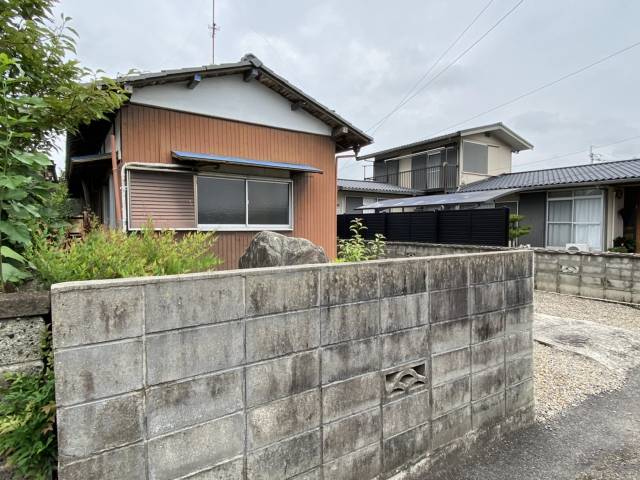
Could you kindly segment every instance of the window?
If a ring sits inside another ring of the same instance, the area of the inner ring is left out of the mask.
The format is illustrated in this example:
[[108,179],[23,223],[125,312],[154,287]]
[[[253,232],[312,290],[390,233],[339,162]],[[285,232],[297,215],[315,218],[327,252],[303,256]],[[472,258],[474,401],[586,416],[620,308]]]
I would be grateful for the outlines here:
[[276,230],[290,230],[292,226],[292,190],[290,181],[265,180],[249,179],[233,177],[197,176],[197,203],[198,225],[199,229],[234,230],[247,230],[268,228]]
[[553,192],[548,192],[547,209],[547,246],[560,247],[565,247],[567,243],[578,243],[587,244],[592,248],[598,250],[602,248],[603,193],[596,189],[585,190]]
[[471,173],[484,174],[488,174],[488,146],[486,145],[467,141],[463,141],[463,171]]

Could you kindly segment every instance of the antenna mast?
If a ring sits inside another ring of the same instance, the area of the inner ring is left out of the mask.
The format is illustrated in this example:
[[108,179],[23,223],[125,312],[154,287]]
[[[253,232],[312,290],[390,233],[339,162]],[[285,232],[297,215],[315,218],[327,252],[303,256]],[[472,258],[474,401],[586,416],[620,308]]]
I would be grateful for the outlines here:
[[219,28],[215,22],[215,0],[212,0],[212,24],[208,26],[211,31],[212,45],[212,54],[211,58],[212,64],[215,64],[215,35]]

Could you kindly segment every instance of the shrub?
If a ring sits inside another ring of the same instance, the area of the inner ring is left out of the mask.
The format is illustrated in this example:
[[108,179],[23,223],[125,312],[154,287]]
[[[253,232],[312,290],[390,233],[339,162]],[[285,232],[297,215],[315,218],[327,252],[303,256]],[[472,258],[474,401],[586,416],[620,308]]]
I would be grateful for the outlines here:
[[27,258],[33,265],[40,280],[46,285],[68,281],[118,278],[189,273],[211,270],[222,262],[211,252],[216,239],[213,233],[191,232],[178,238],[174,231],[154,232],[150,225],[138,234],[130,234],[117,230],[110,230],[100,227],[92,229],[83,239],[67,240],[60,236],[49,238],[43,232],[36,238],[27,253]]
[[356,262],[376,259],[384,255],[385,249],[385,243],[383,234],[375,234],[373,240],[365,240],[361,231],[368,229],[363,224],[361,218],[356,218],[351,221],[349,229],[353,236],[349,239],[342,239],[338,241],[338,261],[347,262]]
[[42,341],[43,356],[45,365],[43,371],[36,374],[14,373],[5,375],[6,384],[0,391],[0,456],[5,458],[18,478],[43,480],[50,478],[57,464],[57,447],[55,423],[55,400],[54,379],[50,338],[48,333]]

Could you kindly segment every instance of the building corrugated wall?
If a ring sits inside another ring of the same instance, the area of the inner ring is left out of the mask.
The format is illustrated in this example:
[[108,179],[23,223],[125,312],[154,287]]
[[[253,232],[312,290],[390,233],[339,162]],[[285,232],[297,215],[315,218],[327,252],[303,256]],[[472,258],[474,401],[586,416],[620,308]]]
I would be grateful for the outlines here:
[[[137,162],[148,163],[172,163],[171,150],[177,150],[312,165],[322,170],[323,174],[294,174],[294,236],[306,238],[323,247],[330,257],[336,257],[336,176],[335,145],[331,137],[297,132],[139,105],[126,105],[121,112],[121,136],[122,158],[125,163]],[[216,251],[224,260],[228,268],[234,267],[255,232],[220,232]]]

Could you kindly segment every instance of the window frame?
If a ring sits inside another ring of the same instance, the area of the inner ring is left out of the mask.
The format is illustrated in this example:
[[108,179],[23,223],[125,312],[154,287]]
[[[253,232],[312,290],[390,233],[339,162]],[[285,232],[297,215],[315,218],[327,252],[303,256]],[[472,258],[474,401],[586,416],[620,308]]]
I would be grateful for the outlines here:
[[[602,252],[606,233],[605,202],[605,191],[598,188],[599,194],[581,195],[576,196],[575,193],[590,190],[596,190],[592,188],[585,189],[580,189],[553,191],[546,191],[546,198],[545,227],[545,248],[566,248],[566,244],[563,246],[549,244],[549,225],[570,225],[571,239],[568,243],[577,243],[575,237],[576,225],[596,225],[600,226],[600,247],[589,245],[589,247]],[[596,223],[592,222],[577,222],[575,219],[575,203],[576,199],[600,199],[600,222]],[[549,221],[549,209],[550,203],[555,201],[571,201],[571,216],[570,221]],[[549,197],[550,192],[562,194],[565,193],[566,195],[555,196]]]
[[[198,231],[261,231],[265,230],[276,231],[293,231],[294,227],[294,192],[292,179],[239,175],[216,173],[200,172],[194,174],[194,201],[196,220],[196,227]],[[219,178],[233,180],[240,180],[244,181],[245,189],[245,224],[201,224],[199,220],[198,189],[198,177]],[[249,224],[249,182],[256,182],[278,184],[284,184],[288,186],[289,196],[289,221],[287,225],[281,224]]]
[[[490,176],[490,160],[489,149],[491,145],[477,141],[469,140],[461,140],[462,148],[462,173],[482,176]],[[468,170],[466,165],[465,152],[465,144],[467,143],[478,145],[486,147],[487,151],[487,156],[486,171],[485,173],[474,171]]]

